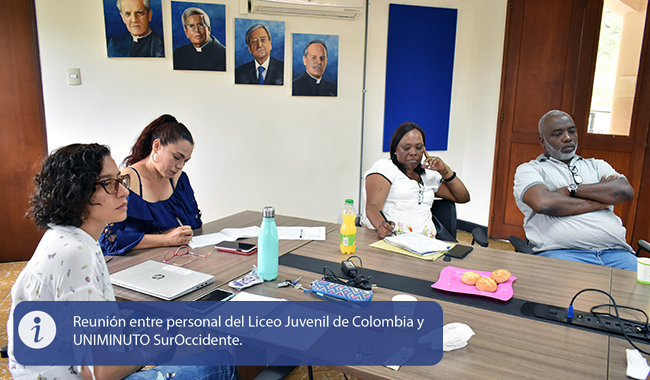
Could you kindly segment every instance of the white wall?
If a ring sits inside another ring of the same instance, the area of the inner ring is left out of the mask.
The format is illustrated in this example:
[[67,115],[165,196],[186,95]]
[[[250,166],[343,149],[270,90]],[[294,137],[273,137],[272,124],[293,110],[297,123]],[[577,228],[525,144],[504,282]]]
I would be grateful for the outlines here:
[[[206,222],[246,209],[259,210],[266,205],[276,206],[277,213],[336,222],[345,198],[359,199],[360,169],[365,171],[377,158],[385,156],[381,151],[388,0],[374,0],[369,10],[368,62],[363,165],[360,153],[362,128],[365,15],[354,21],[263,15],[238,15],[238,0],[204,0],[227,5],[227,72],[185,72],[172,70],[170,0],[162,0],[167,58],[108,59],[106,53],[102,3],[98,0],[36,0],[37,18],[49,150],[74,142],[100,142],[110,146],[118,163],[126,156],[134,140],[145,125],[162,113],[171,113],[190,128],[196,141],[195,153],[186,168]],[[459,8],[459,13],[453,88],[449,152],[437,152],[464,180],[472,194],[472,202],[458,207],[459,218],[487,225],[489,207],[506,7],[507,0],[414,0],[409,4]],[[234,85],[234,17],[286,21],[285,86],[252,86]],[[292,98],[290,85],[291,33],[339,34],[339,89],[337,98]],[[82,86],[67,86],[65,72],[67,67],[80,67]]]
[[[125,157],[138,134],[150,121],[163,113],[173,114],[191,130],[196,142],[193,157],[186,167],[205,222],[246,209],[259,210],[266,205],[275,205],[277,213],[335,222],[346,198],[356,198],[359,186],[358,173],[360,162],[361,114],[365,15],[354,21],[262,15],[239,15],[237,0],[220,0],[211,2],[226,4],[227,26],[227,72],[185,72],[172,70],[172,61],[170,0],[162,0],[166,58],[107,58],[102,4],[101,0],[36,0],[48,144],[50,150],[74,142],[99,142],[109,145],[118,164]],[[234,85],[234,17],[286,21],[285,86]],[[291,36],[293,32],[339,35],[339,83],[338,98],[291,98]],[[67,86],[65,71],[69,67],[81,68],[82,86]]]
[[[429,153],[441,157],[462,179],[471,194],[471,202],[457,206],[459,218],[484,225],[488,224],[497,119],[507,0],[408,0],[406,4],[458,9],[458,18],[454,66],[448,150]],[[365,172],[378,158],[387,158],[390,154],[382,152],[385,78],[386,44],[389,0],[373,0],[368,9],[369,20],[368,57],[367,85],[362,166]]]

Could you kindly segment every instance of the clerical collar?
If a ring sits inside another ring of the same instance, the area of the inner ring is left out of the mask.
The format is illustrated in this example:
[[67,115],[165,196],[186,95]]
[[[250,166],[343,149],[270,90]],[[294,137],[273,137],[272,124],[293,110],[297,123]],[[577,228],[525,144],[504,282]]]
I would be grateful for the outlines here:
[[311,75],[307,70],[306,72],[311,78],[315,80],[317,85],[319,84],[322,79],[322,75],[321,78],[316,78]]
[[152,32],[151,28],[149,32],[149,33],[143,36],[138,36],[132,35],[133,42],[137,43],[139,39],[142,39],[148,37]]
[[201,53],[203,48],[204,48],[209,44],[211,43],[211,38],[209,38],[207,42],[203,45],[199,47],[197,47],[193,45],[191,45],[195,48],[196,52]]

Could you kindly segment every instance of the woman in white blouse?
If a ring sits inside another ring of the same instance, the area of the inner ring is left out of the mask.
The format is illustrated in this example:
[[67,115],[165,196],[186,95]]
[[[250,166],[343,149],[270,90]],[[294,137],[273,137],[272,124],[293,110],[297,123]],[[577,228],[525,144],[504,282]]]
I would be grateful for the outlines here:
[[[239,376],[233,366],[195,367],[160,366],[147,371],[138,371],[142,366],[24,366],[17,362],[13,352],[13,316],[16,306],[22,301],[116,301],[108,271],[98,239],[107,223],[126,219],[129,176],[120,174],[107,146],[96,144],[74,144],[59,149],[46,158],[40,173],[36,177],[36,191],[32,198],[31,213],[38,227],[46,230],[31,259],[19,276],[11,290],[12,304],[7,327],[8,339],[9,369],[14,379],[124,379],[153,379],[173,372],[175,379],[235,379]],[[145,362],[148,358],[140,352],[130,352],[126,355],[142,354]]]
[[[432,218],[431,209],[435,196],[459,203],[467,203],[470,199],[469,192],[455,172],[438,157],[429,157],[426,151],[424,131],[416,123],[404,122],[396,129],[392,137],[390,147],[390,159],[379,159],[364,175],[365,181],[366,203],[364,222],[366,226],[376,229],[380,238],[396,233],[416,232],[435,238],[436,231]],[[424,155],[426,160],[422,161]]]

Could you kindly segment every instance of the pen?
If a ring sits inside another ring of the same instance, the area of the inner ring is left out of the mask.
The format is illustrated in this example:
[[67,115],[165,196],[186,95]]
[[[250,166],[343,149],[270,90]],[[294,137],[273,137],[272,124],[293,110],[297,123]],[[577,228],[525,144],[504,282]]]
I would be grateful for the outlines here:
[[175,217],[175,219],[181,228],[182,226],[183,228],[183,225],[179,218],[177,217]]
[[[390,224],[390,223],[386,217],[382,210],[379,211],[381,215],[388,224]],[[395,232],[393,231],[390,232],[392,233],[390,234],[395,235]]]

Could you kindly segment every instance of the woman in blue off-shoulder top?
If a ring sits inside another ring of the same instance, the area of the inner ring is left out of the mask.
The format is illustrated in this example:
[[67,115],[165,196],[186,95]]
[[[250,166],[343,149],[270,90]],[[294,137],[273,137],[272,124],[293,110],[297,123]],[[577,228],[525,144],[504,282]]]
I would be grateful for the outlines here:
[[130,154],[124,161],[121,173],[131,177],[128,200],[129,204],[127,219],[123,222],[108,224],[100,239],[100,243],[105,255],[122,255],[132,249],[148,248],[166,246],[177,246],[188,244],[193,235],[192,229],[202,227],[201,214],[188,178],[182,169],[191,157],[194,147],[194,141],[189,130],[170,115],[162,115],[147,126],[135,142]]

